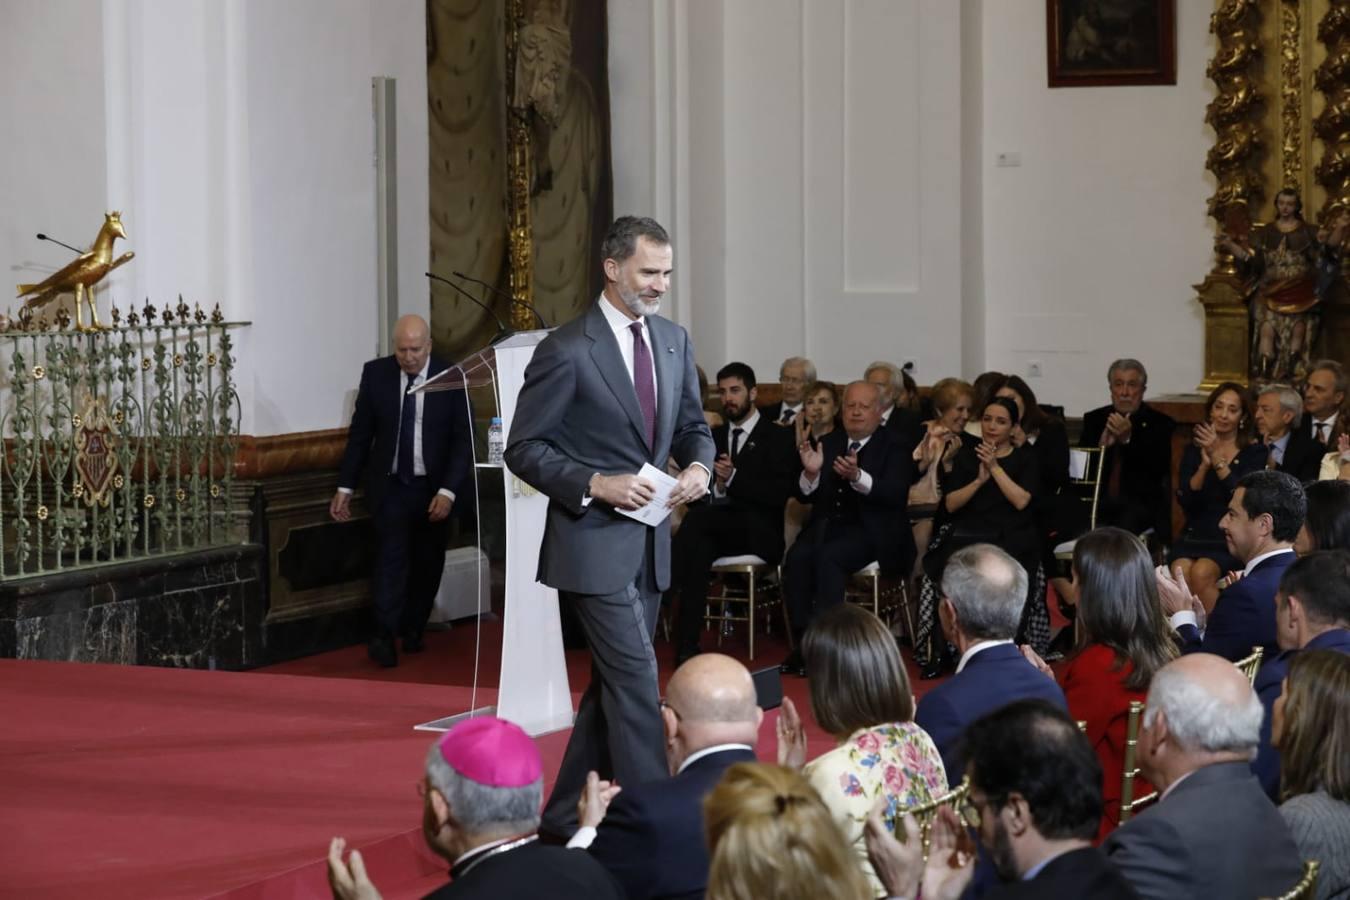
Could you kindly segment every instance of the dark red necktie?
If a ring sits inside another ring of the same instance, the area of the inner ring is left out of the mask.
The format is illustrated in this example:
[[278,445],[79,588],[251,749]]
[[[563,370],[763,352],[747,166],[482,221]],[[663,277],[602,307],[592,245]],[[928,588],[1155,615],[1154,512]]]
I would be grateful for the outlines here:
[[642,323],[638,321],[630,324],[629,328],[634,337],[633,370],[633,382],[644,421],[646,438],[649,447],[654,447],[654,441],[656,410],[656,399],[652,358],[642,333]]

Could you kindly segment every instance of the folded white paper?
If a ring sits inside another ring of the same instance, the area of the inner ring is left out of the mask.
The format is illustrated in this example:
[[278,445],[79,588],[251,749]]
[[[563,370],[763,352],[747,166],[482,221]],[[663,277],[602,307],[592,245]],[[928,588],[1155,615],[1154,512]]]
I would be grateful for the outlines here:
[[678,483],[676,478],[648,463],[644,463],[637,476],[652,484],[654,488],[654,498],[644,506],[635,510],[615,509],[620,513],[650,526],[657,525],[668,517],[671,511],[667,504]]

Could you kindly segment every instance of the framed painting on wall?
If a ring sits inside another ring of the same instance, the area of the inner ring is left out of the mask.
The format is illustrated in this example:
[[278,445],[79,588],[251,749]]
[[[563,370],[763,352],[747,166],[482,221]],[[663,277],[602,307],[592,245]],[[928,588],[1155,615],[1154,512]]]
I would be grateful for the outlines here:
[[1048,84],[1053,87],[1143,85],[1176,85],[1175,0],[1047,0]]

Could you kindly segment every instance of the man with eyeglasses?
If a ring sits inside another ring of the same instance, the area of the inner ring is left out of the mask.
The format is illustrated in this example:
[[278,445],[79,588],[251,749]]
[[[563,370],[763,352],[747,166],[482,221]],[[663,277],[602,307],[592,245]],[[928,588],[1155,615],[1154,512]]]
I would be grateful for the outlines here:
[[760,407],[760,412],[767,420],[779,425],[790,426],[803,411],[806,390],[817,380],[816,368],[810,360],[798,355],[787,359],[781,364],[779,376],[782,400]]

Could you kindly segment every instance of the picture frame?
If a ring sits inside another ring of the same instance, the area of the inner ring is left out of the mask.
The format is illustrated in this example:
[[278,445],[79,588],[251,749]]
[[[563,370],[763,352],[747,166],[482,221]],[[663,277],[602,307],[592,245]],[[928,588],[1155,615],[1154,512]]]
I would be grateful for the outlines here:
[[1176,85],[1176,0],[1047,0],[1048,85],[1052,88],[1061,87],[1160,85]]

